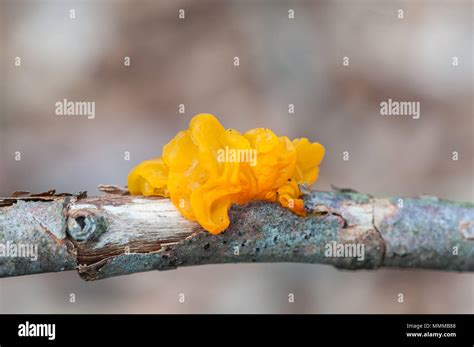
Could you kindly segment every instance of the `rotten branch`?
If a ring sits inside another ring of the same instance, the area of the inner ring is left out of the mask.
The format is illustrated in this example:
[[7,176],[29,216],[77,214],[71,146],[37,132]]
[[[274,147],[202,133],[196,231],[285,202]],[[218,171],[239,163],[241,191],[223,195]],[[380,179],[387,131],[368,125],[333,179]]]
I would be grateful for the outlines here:
[[[340,189],[335,192],[307,192],[304,197],[308,216],[300,217],[274,203],[254,202],[241,206],[233,206],[229,213],[232,225],[224,232],[217,236],[209,234],[196,223],[184,219],[168,199],[129,196],[124,188],[113,186],[101,186],[101,190],[109,193],[99,197],[66,194],[56,195],[54,191],[33,195],[26,192],[17,192],[13,197],[0,199],[0,246],[0,277],[5,277],[77,269],[80,276],[87,281],[145,271],[171,269],[182,266],[224,263],[257,262],[292,262],[330,264],[343,269],[373,269],[384,267],[435,269],[449,271],[474,271],[474,204],[448,201],[431,197],[409,198],[376,198],[347,189]],[[328,244],[346,250],[355,249],[354,245],[363,245],[363,256],[327,256]],[[29,249],[37,246],[37,259],[18,256]]]

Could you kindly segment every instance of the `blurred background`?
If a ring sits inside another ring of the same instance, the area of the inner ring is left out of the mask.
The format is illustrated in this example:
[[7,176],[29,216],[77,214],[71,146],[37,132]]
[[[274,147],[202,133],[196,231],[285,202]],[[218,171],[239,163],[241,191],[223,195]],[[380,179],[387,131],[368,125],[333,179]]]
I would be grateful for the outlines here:
[[[94,196],[100,183],[125,185],[129,169],[143,160],[160,155],[162,147],[198,113],[215,113],[225,126],[243,131],[255,127],[268,127],[283,136],[306,137],[323,144],[327,151],[314,190],[331,190],[331,184],[381,196],[388,195],[413,196],[427,194],[454,200],[474,201],[473,32],[473,1],[298,1],[264,0],[56,1],[0,0],[0,195],[8,195],[14,190],[76,192],[84,190]],[[408,270],[344,271],[321,265],[289,264],[237,264],[184,268],[172,271],[142,273],[91,283],[84,282],[73,272],[0,279],[0,312],[7,313],[454,313],[474,313],[474,274]],[[421,103],[421,118],[416,120],[409,116],[380,116],[380,102],[390,99]],[[55,115],[55,102],[64,100],[96,102],[95,118]],[[295,294],[295,304],[288,303],[288,293]],[[397,294],[404,293],[405,303],[399,304]],[[187,296],[184,304],[178,302],[180,292]],[[459,161],[452,160],[452,152],[459,152]],[[294,104],[294,113],[289,113],[289,104]],[[75,294],[75,303],[70,303],[70,294]],[[350,160],[342,158],[347,150]],[[182,103],[185,113],[178,112]]]

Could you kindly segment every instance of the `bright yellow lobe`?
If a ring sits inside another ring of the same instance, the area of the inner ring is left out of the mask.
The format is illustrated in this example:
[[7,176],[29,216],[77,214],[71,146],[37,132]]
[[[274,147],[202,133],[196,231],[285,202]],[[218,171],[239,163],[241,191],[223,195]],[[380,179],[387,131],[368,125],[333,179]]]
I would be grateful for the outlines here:
[[228,210],[233,203],[242,204],[252,200],[278,201],[281,205],[300,215],[305,216],[305,209],[298,184],[312,184],[317,180],[320,163],[324,155],[324,147],[318,143],[312,143],[306,138],[291,140],[285,136],[278,137],[271,130],[264,128],[252,129],[243,134],[233,129],[224,129],[217,119],[212,114],[200,114],[193,117],[187,130],[181,131],[167,144],[163,147],[162,157],[144,161],[134,168],[128,175],[128,187],[131,194],[136,195],[170,197],[177,209],[188,219],[197,221],[203,228],[213,234],[218,234],[227,228],[229,224]]

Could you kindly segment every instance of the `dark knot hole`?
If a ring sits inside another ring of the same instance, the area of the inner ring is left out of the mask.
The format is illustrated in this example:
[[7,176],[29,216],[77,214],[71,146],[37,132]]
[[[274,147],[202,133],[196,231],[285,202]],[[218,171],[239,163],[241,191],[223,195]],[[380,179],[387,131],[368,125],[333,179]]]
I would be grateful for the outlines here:
[[79,225],[81,229],[84,229],[85,225],[85,218],[84,216],[80,216],[75,218],[76,221]]

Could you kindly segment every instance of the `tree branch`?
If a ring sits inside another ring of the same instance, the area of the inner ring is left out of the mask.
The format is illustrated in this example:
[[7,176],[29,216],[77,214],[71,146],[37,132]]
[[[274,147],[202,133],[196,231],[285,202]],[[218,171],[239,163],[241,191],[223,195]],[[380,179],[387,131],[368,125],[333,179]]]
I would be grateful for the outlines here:
[[[196,223],[183,218],[168,199],[127,196],[121,191],[99,197],[56,195],[51,194],[0,199],[0,277],[77,269],[80,276],[87,281],[145,271],[170,269],[182,266],[224,263],[257,262],[293,262],[330,264],[342,269],[372,269],[384,267],[436,269],[450,271],[474,271],[474,204],[447,201],[431,197],[409,198],[377,198],[347,190],[335,192],[308,192],[304,197],[308,215],[300,217],[274,203],[264,202],[252,202],[243,206],[233,206],[229,213],[231,225],[225,232],[217,236],[207,233]],[[37,246],[37,260],[31,255]]]

